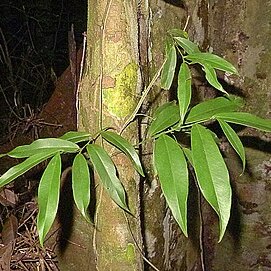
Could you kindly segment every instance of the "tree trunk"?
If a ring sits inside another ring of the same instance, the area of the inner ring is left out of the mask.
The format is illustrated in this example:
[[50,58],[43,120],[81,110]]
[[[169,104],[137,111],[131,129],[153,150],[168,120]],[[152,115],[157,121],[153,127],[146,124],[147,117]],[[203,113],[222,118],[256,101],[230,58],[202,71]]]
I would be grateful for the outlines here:
[[[269,212],[271,201],[268,191],[270,190],[270,139],[265,134],[246,129],[240,132],[246,145],[248,165],[247,171],[240,177],[241,169],[239,161],[229,146],[225,144],[225,153],[228,165],[231,172],[234,196],[231,221],[223,241],[217,245],[218,226],[216,216],[206,203],[202,201],[203,222],[199,220],[199,214],[196,189],[192,185],[188,211],[189,227],[189,239],[184,238],[165,205],[158,181],[151,169],[152,147],[150,143],[143,145],[141,152],[147,178],[142,180],[136,175],[129,162],[121,155],[114,156],[121,180],[126,188],[130,207],[136,218],[129,217],[129,227],[123,213],[101,189],[99,182],[95,182],[96,190],[96,229],[86,224],[76,212],[69,240],[80,245],[68,244],[60,259],[63,270],[153,270],[142,259],[140,249],[159,270],[201,271],[232,270],[267,270],[271,269],[270,248]],[[196,41],[203,50],[209,50],[225,57],[239,68],[240,77],[229,78],[224,75],[225,88],[230,92],[244,96],[246,103],[245,110],[265,117],[270,111],[269,69],[271,44],[266,38],[271,35],[268,21],[271,14],[267,8],[269,1],[265,0],[260,4],[255,0],[208,1],[204,0],[168,1],[157,0],[141,1],[111,0],[98,2],[89,0],[89,14],[86,68],[79,94],[80,109],[79,114],[79,129],[94,133],[103,127],[113,126],[118,132],[133,110],[142,91],[162,64],[166,31],[171,28],[183,28],[188,14],[191,16],[188,27],[191,39]],[[172,98],[169,92],[160,90],[159,84],[155,84],[143,107],[143,111],[149,115],[161,102]],[[147,119],[142,118],[128,127],[123,134],[127,139],[135,143],[145,138]],[[205,85],[196,84],[200,90],[200,97],[212,96],[215,94]],[[203,230],[202,237],[200,233],[201,225]],[[68,258],[67,264],[63,263]]]
[[[142,91],[162,64],[164,56],[164,41],[168,28],[182,28],[186,20],[186,16],[183,6],[161,1],[124,1],[119,0],[98,2],[89,0],[89,4],[86,67],[80,89],[79,98],[80,109],[79,114],[79,130],[89,131],[95,133],[102,128],[112,125],[118,132],[133,111]],[[60,261],[62,270],[117,270],[151,270],[146,263],[144,265],[140,249],[161,270],[178,270],[183,266],[187,266],[187,254],[183,249],[188,241],[183,238],[165,207],[164,201],[161,197],[161,191],[158,183],[151,169],[151,144],[143,147],[143,155],[148,179],[140,179],[135,173],[129,162],[121,155],[114,156],[114,161],[117,166],[120,178],[126,189],[130,207],[136,218],[129,217],[130,228],[122,212],[109,198],[97,181],[96,194],[96,229],[87,226],[78,213],[75,211],[73,224],[67,237],[71,242],[67,242]],[[149,110],[145,113],[150,114],[157,105],[162,101],[168,100],[170,95],[167,91],[161,92],[160,88],[155,84],[145,105]],[[144,138],[146,130],[144,118],[140,123],[134,122],[125,130],[123,135],[129,140],[135,143],[140,139]],[[197,247],[195,251],[189,255],[197,255]],[[193,264],[196,257],[192,256]]]
[[[140,94],[141,82],[139,64],[136,3],[132,1],[119,1],[89,1],[89,19],[88,26],[86,70],[80,90],[79,97],[80,108],[79,115],[79,129],[91,132],[93,134],[105,127],[113,127],[119,132],[124,124],[126,119],[133,112]],[[114,162],[118,170],[119,177],[127,191],[129,206],[135,218],[129,217],[129,225],[126,220],[123,212],[109,197],[96,179],[96,194],[95,227],[93,231],[92,242],[88,245],[93,247],[95,258],[95,263],[97,270],[142,270],[142,259],[135,243],[142,249],[139,201],[139,179],[132,166],[123,155],[117,153],[114,157]],[[136,122],[127,128],[123,135],[134,144],[138,142]],[[112,150],[107,147],[108,152]]]

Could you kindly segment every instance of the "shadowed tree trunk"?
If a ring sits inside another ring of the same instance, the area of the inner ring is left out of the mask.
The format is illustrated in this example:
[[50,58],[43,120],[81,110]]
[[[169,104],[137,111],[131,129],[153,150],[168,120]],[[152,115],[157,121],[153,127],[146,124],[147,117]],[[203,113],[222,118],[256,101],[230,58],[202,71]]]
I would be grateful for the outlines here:
[[[118,169],[120,178],[127,190],[129,205],[136,218],[129,217],[130,228],[123,213],[107,196],[106,191],[102,191],[99,182],[95,182],[96,205],[95,214],[96,229],[84,222],[78,213],[74,212],[74,220],[66,247],[60,258],[62,270],[126,270],[152,270],[143,260],[137,246],[159,270],[199,271],[203,269],[210,271],[223,270],[271,270],[270,250],[270,175],[270,139],[265,134],[246,129],[240,132],[247,147],[248,170],[241,176],[240,162],[226,143],[224,149],[228,165],[231,171],[234,195],[232,216],[228,230],[222,242],[217,244],[218,227],[217,218],[204,201],[202,201],[203,225],[203,236],[199,234],[200,225],[196,189],[191,186],[189,214],[189,240],[183,236],[165,205],[158,181],[151,169],[152,147],[150,143],[146,143],[140,150],[147,178],[141,180],[135,173],[129,162],[119,154],[113,157]],[[164,56],[164,38],[168,29],[184,27],[187,15],[191,16],[188,27],[191,39],[198,43],[203,50],[209,50],[225,57],[239,68],[240,77],[220,77],[228,91],[244,96],[246,102],[245,109],[266,118],[270,111],[269,69],[271,44],[266,37],[270,37],[270,26],[268,21],[271,14],[267,8],[269,1],[262,1],[260,5],[256,0],[206,1],[208,0],[166,1],[157,0],[141,1],[116,0],[98,1],[89,0],[86,68],[79,92],[79,130],[97,132],[101,127],[112,126],[119,131],[133,110],[142,91],[162,64]],[[153,88],[143,107],[144,113],[151,114],[158,104],[172,98],[169,92],[160,90],[158,81]],[[141,118],[132,124],[122,134],[129,140],[135,143],[145,138],[147,119]],[[200,91],[199,97],[209,97],[215,95],[208,86],[195,82]]]
[[[103,127],[113,126],[118,132],[132,112],[143,90],[162,64],[164,56],[164,41],[167,30],[171,28],[181,28],[185,25],[186,15],[182,5],[160,1],[102,1],[98,2],[89,0],[89,5],[86,67],[79,94],[79,130],[89,131],[93,134]],[[111,201],[97,181],[95,221],[97,230],[86,224],[74,210],[74,221],[66,244],[60,258],[62,269],[69,270],[79,269],[86,270],[148,270],[148,265],[143,263],[141,254],[136,246],[161,270],[173,270],[174,266],[178,267],[182,266],[184,261],[177,251],[173,252],[172,248],[180,248],[178,239],[181,235],[165,206],[157,180],[151,170],[151,145],[146,145],[142,150],[148,179],[140,179],[135,173],[129,162],[121,155],[114,156],[114,161],[117,166],[119,175],[127,191],[129,205],[136,218],[129,217],[130,229],[121,210]],[[154,87],[144,105],[149,115],[160,102],[168,99],[169,93],[165,91],[161,92],[158,82]],[[122,134],[129,140],[135,143],[144,137],[146,128],[144,124],[148,119],[132,123]],[[181,244],[188,241],[181,240]],[[174,240],[174,246],[170,243]]]
[[[239,132],[241,138],[246,147],[247,169],[241,177],[242,167],[240,162],[230,147],[226,143],[224,150],[227,157],[226,159],[231,173],[232,184],[234,191],[232,214],[227,232],[221,243],[217,244],[218,227],[214,213],[204,204],[204,239],[203,237],[206,270],[211,271],[223,270],[227,271],[244,270],[270,270],[271,266],[270,247],[271,242],[270,225],[270,208],[271,204],[270,187],[270,166],[271,162],[270,151],[270,135],[247,128]],[[203,47],[219,55],[224,56],[238,68],[240,76],[229,79],[226,75],[220,78],[225,81],[225,88],[230,92],[244,97],[245,103],[245,110],[263,117],[270,118],[271,107],[270,74],[271,61],[270,54],[271,45],[269,37],[271,33],[270,22],[271,11],[270,6],[270,1],[242,0],[223,1],[187,1],[188,13],[192,15],[193,34],[194,38]]]

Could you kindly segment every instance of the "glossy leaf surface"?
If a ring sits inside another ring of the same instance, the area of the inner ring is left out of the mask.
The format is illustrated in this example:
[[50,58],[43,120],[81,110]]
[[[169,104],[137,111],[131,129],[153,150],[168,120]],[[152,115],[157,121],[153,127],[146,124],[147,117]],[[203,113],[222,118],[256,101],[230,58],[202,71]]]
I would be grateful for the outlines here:
[[229,142],[239,156],[242,162],[243,168],[243,173],[245,169],[246,158],[245,157],[245,151],[242,143],[240,139],[236,133],[232,128],[231,126],[221,119],[218,119],[218,121],[223,131]]
[[199,53],[200,51],[197,45],[189,40],[189,39],[184,38],[180,37],[174,37],[174,39],[180,47],[182,47],[186,53],[191,54],[195,53]]
[[238,124],[254,128],[260,130],[268,132],[271,132],[271,120],[269,119],[264,119],[249,113],[241,112],[223,112],[225,113],[220,112],[222,113],[218,113],[213,117],[221,119],[227,122]]
[[118,205],[125,210],[129,212],[129,209],[126,203],[125,191],[121,183],[116,174],[116,170],[114,165],[111,159],[105,150],[101,147],[95,144],[91,144],[87,146],[87,151],[89,155],[91,161],[102,183],[112,200]]
[[185,122],[185,123],[189,123],[194,122],[203,121],[211,119],[214,115],[223,112],[229,112],[238,109],[239,105],[238,103],[233,100],[223,97],[219,97],[217,98],[208,100],[194,106],[190,111]]
[[191,61],[193,63],[198,63],[202,65],[206,64],[205,63],[211,66],[212,68],[220,70],[234,74],[238,74],[237,70],[236,69],[231,63],[220,57],[216,55],[209,53],[193,53],[195,54],[190,54],[184,57],[186,58],[186,59]]
[[172,212],[175,219],[182,230],[185,236],[187,236],[187,209],[188,187],[188,175],[187,164],[183,152],[178,143],[167,135],[162,135],[155,141],[154,152],[154,162],[159,178],[161,185],[161,187],[167,203]]
[[151,137],[152,136],[170,127],[176,123],[180,120],[180,116],[179,107],[178,105],[172,103],[159,112],[156,117],[152,122],[149,127],[148,133]]
[[225,232],[229,220],[231,207],[231,198],[232,194],[229,179],[229,174],[223,158],[216,143],[215,142],[212,135],[209,130],[198,124],[192,126],[191,136],[191,140],[193,163],[199,188],[204,197],[209,203],[219,216],[220,233],[219,238],[219,242],[220,242]]
[[166,61],[163,68],[161,75],[161,88],[167,90],[170,88],[174,77],[177,60],[177,58],[176,49],[174,45],[172,45],[167,52]]
[[168,102],[164,103],[155,109],[154,113],[153,114],[153,119],[156,119],[157,117],[160,113],[161,112],[164,110],[166,110],[164,109],[173,105],[176,105],[176,101],[170,101],[172,102]]
[[193,166],[193,164],[192,151],[188,148],[182,148],[183,152],[184,152],[185,156],[189,163]]
[[189,68],[187,64],[182,62],[178,76],[178,86],[177,93],[180,111],[181,121],[183,122],[189,106],[190,105],[191,97],[191,73]]
[[37,227],[39,236],[40,244],[43,245],[45,238],[51,227],[53,223],[56,216],[58,207],[60,190],[61,161],[60,153],[58,153],[51,159],[43,174],[39,185],[38,192],[38,202],[39,210],[37,218]]
[[47,152],[42,152],[35,154],[24,161],[17,165],[12,167],[0,177],[0,187],[2,187],[7,184],[9,183],[29,170],[40,163],[53,156],[56,152],[54,151],[45,151]]
[[59,138],[62,139],[67,140],[71,142],[76,143],[87,141],[91,138],[91,135],[89,133],[83,132],[74,131],[70,131],[66,133]]
[[8,156],[15,158],[24,158],[39,153],[37,152],[52,151],[71,152],[75,152],[79,150],[79,146],[72,142],[58,138],[47,138],[43,139],[39,139],[28,145],[19,146],[14,149],[8,153]]
[[79,153],[78,153],[74,159],[72,167],[72,187],[74,200],[77,207],[86,220],[89,221],[89,216],[87,212],[87,209],[89,205],[90,201],[90,179],[89,168],[86,160],[83,154]]
[[121,136],[113,132],[109,131],[105,131],[101,133],[101,136],[107,141],[119,149],[130,159],[138,173],[143,176],[144,176],[144,174],[139,157],[136,151],[131,143]]
[[223,88],[221,84],[219,82],[217,78],[217,75],[214,68],[213,68],[209,65],[205,63],[202,63],[205,74],[206,79],[209,83],[212,86],[218,90],[222,92],[227,94],[227,93]]

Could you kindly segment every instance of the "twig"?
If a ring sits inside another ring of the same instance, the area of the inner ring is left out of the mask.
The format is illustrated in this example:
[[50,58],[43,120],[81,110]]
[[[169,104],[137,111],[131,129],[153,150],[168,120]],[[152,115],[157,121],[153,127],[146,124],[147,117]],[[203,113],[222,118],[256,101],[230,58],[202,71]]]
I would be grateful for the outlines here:
[[198,197],[198,209],[200,222],[199,237],[200,256],[201,261],[201,265],[202,271],[205,271],[205,263],[203,239],[203,218],[202,211],[201,198],[200,189],[198,184],[196,181],[196,177],[194,172],[192,171],[191,171],[194,181],[195,179],[195,184],[197,189]]
[[190,19],[190,15],[188,15],[185,25],[183,29],[183,31],[186,31],[186,29],[188,26],[189,21]]
[[99,109],[99,124],[101,130],[103,128],[102,121],[103,111],[102,92],[103,75],[104,61],[104,51],[105,37],[106,35],[105,30],[108,17],[112,2],[112,0],[108,0],[107,3],[104,16],[103,17],[103,22],[101,28],[102,32],[101,45],[101,64],[100,68],[99,87],[100,92]]
[[[102,30],[101,47],[101,64],[100,68],[99,85],[99,97],[99,126],[101,131],[103,128],[103,123],[102,119],[103,117],[103,113],[102,106],[103,108],[102,95],[102,87],[103,77],[104,57],[104,49],[105,37],[106,33],[105,32],[106,24],[111,6],[112,2],[112,0],[108,0],[107,3],[102,21],[101,32]],[[95,226],[93,234],[93,247],[96,255],[96,259],[95,259],[97,262],[97,247],[96,240],[98,224],[98,216],[103,194],[103,187],[101,187],[99,198],[97,203],[96,212],[94,220],[94,224]]]
[[83,34],[83,44],[82,55],[80,65],[79,77],[77,86],[75,95],[76,103],[76,120],[77,130],[79,127],[79,105],[80,107],[79,95],[82,79],[84,66],[86,54],[86,51],[87,35],[85,31]]
[[165,64],[166,60],[165,60],[159,69],[154,76],[152,80],[145,90],[143,92],[138,103],[137,104],[133,112],[127,120],[121,129],[119,133],[122,134],[122,133],[129,124],[133,121],[141,107],[143,103],[151,89],[158,78]]
[[137,249],[141,255],[144,261],[150,265],[155,271],[160,271],[157,267],[146,258],[143,252],[135,238],[132,231],[131,226],[126,213],[125,212],[124,210],[123,213],[125,217],[128,227],[129,232]]

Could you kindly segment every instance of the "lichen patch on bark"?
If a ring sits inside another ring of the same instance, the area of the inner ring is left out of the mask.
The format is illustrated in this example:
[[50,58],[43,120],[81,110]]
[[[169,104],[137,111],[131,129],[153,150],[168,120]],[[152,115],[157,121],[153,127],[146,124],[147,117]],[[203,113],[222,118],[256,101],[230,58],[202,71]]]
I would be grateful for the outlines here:
[[131,62],[131,63],[124,67],[124,68],[115,78],[116,82],[114,87],[108,88],[103,88],[103,102],[106,106],[109,112],[116,117],[120,118],[124,118],[133,112],[137,102],[137,98],[135,94],[137,86],[137,73],[138,67],[135,62]]

